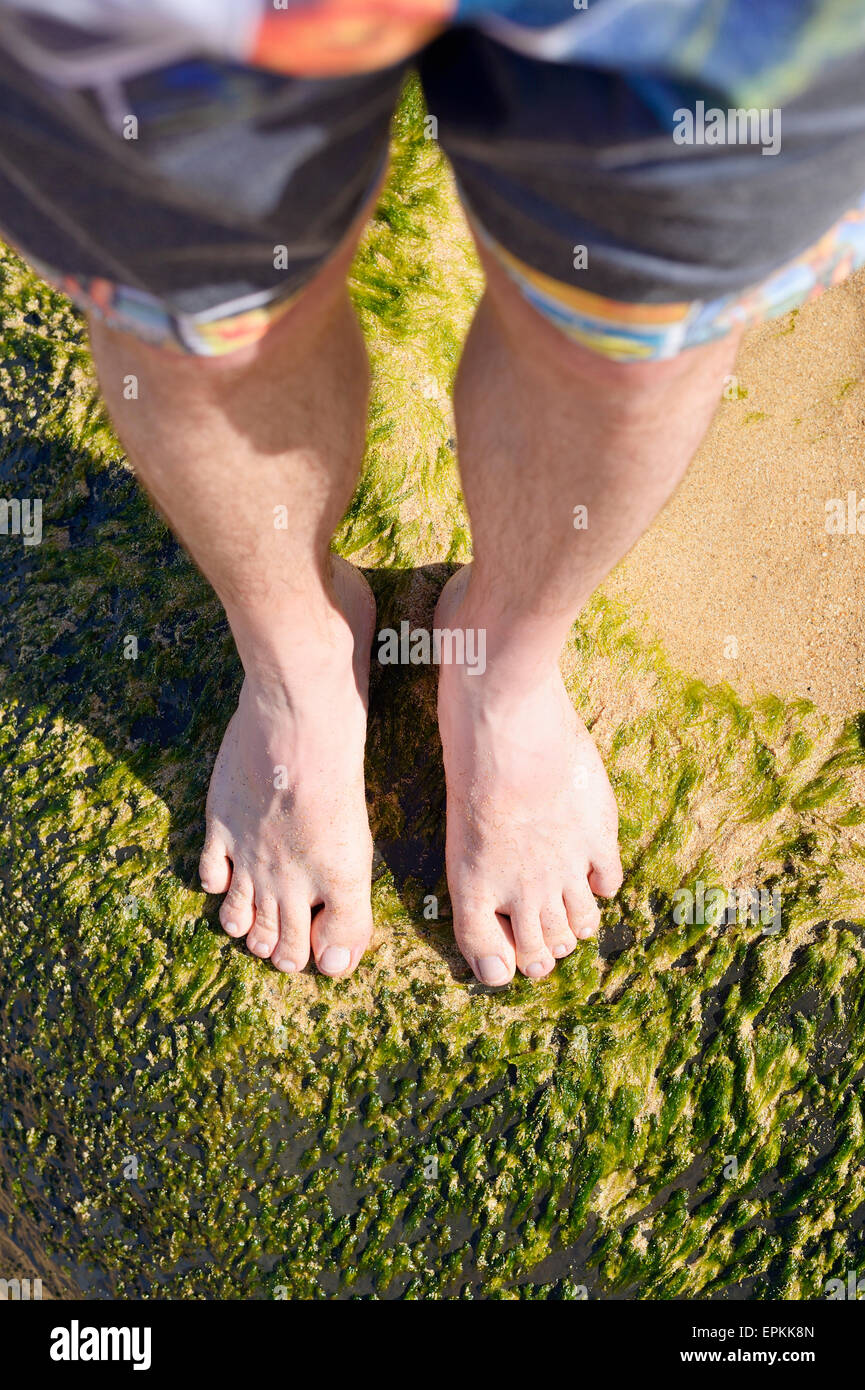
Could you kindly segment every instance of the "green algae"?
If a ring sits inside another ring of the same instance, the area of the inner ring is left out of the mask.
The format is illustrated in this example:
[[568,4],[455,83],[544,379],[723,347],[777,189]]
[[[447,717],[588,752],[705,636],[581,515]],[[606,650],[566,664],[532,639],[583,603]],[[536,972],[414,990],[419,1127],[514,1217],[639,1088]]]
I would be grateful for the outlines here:
[[[2,476],[5,495],[43,497],[44,541],[33,549],[5,536],[7,597],[0,634],[2,794],[0,875],[2,1016],[0,1252],[26,1260],[58,1296],[494,1298],[823,1297],[826,1281],[862,1266],[865,945],[861,917],[864,715],[837,729],[808,702],[766,696],[753,703],[678,673],[621,607],[598,597],[576,627],[563,665],[570,693],[600,742],[620,806],[625,885],[605,912],[600,942],[584,943],[546,982],[490,993],[474,983],[451,945],[441,839],[444,793],[429,671],[380,667],[373,672],[368,771],[377,856],[375,946],[352,982],[276,977],[225,937],[195,878],[206,779],[239,685],[239,670],[217,602],[137,490],[94,392],[80,318],[7,251],[0,258]],[[424,135],[417,87],[411,87],[398,117],[392,178],[354,268],[353,289],[376,370],[364,477],[337,539],[339,550],[371,565],[381,624],[428,615],[449,566],[469,554],[446,403],[416,389],[427,374],[446,395],[480,281],[440,158]],[[778,932],[751,920],[678,922],[674,895],[700,886],[774,891],[782,904]],[[137,636],[138,657],[125,659],[127,635]]]

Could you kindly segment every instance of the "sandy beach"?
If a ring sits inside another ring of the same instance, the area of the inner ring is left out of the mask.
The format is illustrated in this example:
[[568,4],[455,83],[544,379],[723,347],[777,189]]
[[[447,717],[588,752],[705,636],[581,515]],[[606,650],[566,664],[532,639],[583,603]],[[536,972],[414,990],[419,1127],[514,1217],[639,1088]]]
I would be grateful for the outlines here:
[[826,533],[826,501],[841,499],[846,513],[848,493],[865,494],[862,461],[865,454],[865,273],[860,273],[790,316],[758,326],[745,336],[729,390],[711,428],[677,494],[604,588],[644,614],[676,664],[708,681],[726,680],[745,698],[768,691],[811,699],[825,713],[841,718],[859,708],[865,679],[865,535]]

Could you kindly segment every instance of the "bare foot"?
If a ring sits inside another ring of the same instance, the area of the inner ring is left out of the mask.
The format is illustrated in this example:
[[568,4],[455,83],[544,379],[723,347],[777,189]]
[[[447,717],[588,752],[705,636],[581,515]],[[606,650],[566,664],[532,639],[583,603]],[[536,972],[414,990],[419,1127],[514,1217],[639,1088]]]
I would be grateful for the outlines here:
[[[516,681],[489,667],[483,674],[471,674],[466,666],[442,665],[439,675],[439,719],[447,782],[447,872],[457,944],[479,980],[491,987],[508,983],[517,968],[530,979],[540,979],[583,938],[596,933],[601,916],[594,895],[614,896],[623,880],[617,842],[618,810],[600,758],[590,735],[570,703],[557,664],[545,671],[522,672]],[[435,625],[440,628],[483,626],[470,617],[464,598],[469,571],[464,568],[447,583],[436,610]]]
[[369,941],[372,925],[370,895],[372,848],[364,790],[364,755],[370,651],[375,619],[375,603],[368,584],[354,567],[334,557],[333,584],[338,607],[332,615],[326,640],[313,647],[309,659],[288,676],[247,672],[236,711],[228,725],[214,768],[207,800],[207,832],[199,869],[203,888],[209,893],[227,893],[219,913],[223,928],[233,937],[247,936],[249,950],[287,972],[303,970],[312,949],[319,970],[330,976],[346,976],[356,967]]

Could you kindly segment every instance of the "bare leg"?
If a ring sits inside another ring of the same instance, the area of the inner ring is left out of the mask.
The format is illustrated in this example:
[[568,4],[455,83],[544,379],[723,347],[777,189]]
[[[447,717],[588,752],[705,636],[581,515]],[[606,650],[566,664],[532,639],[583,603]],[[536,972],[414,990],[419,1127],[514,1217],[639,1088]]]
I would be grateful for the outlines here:
[[[486,672],[480,677],[457,665],[440,669],[439,712],[448,788],[447,867],[458,945],[479,978],[491,985],[506,983],[517,967],[532,979],[541,977],[599,925],[595,895],[612,896],[621,884],[615,800],[593,742],[569,702],[558,668],[559,654],[575,617],[600,581],[643,533],[680,480],[711,419],[739,340],[732,337],[666,362],[616,366],[570,343],[531,309],[494,265],[488,265],[488,289],[472,327],[459,371],[455,402],[464,490],[473,530],[474,564],[452,578],[439,603],[436,626],[486,630]],[[574,508],[587,508],[587,529],[574,529]]]
[[[246,675],[240,698],[218,756],[208,796],[206,838],[199,871],[206,891],[226,894],[219,916],[226,931],[285,971],[301,970],[312,950],[321,971],[339,977],[355,968],[369,940],[371,845],[363,783],[367,680],[374,619],[373,596],[359,572],[329,555],[328,543],[354,488],[364,440],[368,378],[367,356],[343,283],[352,247],[347,248],[258,346],[223,359],[204,360],[163,353],[92,322],[91,338],[103,394],[137,475],[212,584],[225,608]],[[124,399],[124,380],[137,377],[138,399]]]

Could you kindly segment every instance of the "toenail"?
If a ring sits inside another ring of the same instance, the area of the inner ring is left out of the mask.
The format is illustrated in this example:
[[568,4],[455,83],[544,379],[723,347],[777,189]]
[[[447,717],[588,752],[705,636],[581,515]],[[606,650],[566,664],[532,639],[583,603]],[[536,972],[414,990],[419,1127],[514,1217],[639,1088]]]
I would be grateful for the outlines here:
[[284,973],[292,973],[298,970],[297,964],[292,959],[273,959],[274,966]]
[[530,978],[536,979],[540,978],[547,973],[546,967],[540,962],[535,961],[525,967],[525,974]]
[[328,946],[322,954],[318,961],[319,968],[326,974],[339,974],[347,968],[351,959],[351,952],[346,948],[335,946]]
[[262,957],[266,955],[268,950],[266,942],[256,942],[254,943],[249,943],[249,949],[257,956]]
[[240,930],[238,924],[234,922],[228,922],[224,924],[224,930],[231,935],[238,935]]
[[566,944],[560,943],[553,947],[553,954],[557,959],[561,959],[569,954],[572,948]]
[[486,956],[478,959],[476,963],[475,972],[482,982],[491,986],[503,985],[509,982],[511,974],[504,960],[498,956]]

